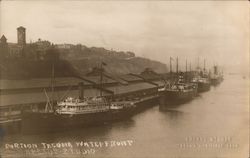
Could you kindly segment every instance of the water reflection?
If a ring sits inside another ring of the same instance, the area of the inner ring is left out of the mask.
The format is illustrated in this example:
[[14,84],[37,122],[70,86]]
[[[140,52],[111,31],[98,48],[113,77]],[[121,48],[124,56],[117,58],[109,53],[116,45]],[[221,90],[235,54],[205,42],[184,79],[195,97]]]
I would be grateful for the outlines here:
[[[81,142],[94,143],[94,142],[103,143],[107,141],[112,141],[117,139],[114,136],[114,132],[128,131],[128,130],[136,125],[133,119],[129,119],[124,121],[109,123],[107,123],[101,126],[91,127],[87,127],[80,129],[74,129],[67,131],[63,131],[55,133],[38,134],[28,135],[17,134],[13,135],[9,135],[5,137],[2,142],[3,143],[0,150],[4,156],[8,157],[15,157],[19,156],[24,157],[33,157],[37,154],[43,157],[51,156],[52,148],[45,151],[40,149],[44,149],[43,143],[46,144],[54,144],[61,143],[65,144],[70,143],[73,147],[74,153],[69,153],[62,155],[57,152],[58,156],[68,157],[77,156],[83,156],[78,152],[84,152],[81,150],[85,149],[93,149],[91,148],[86,148],[86,145],[84,148],[76,146],[76,142]],[[27,149],[20,150],[19,148],[23,146],[23,144],[34,144],[38,146],[34,154],[28,153],[30,154],[24,153]],[[13,150],[5,150],[6,144],[14,145],[16,142],[18,147]],[[101,153],[106,153],[107,148],[100,148],[99,151]],[[63,151],[57,150],[61,152]]]
[[169,120],[174,120],[181,119],[183,117],[184,113],[184,112],[179,111],[175,109],[165,109],[159,108],[159,111],[167,115],[165,116],[168,116],[168,120],[171,119]]
[[40,134],[24,135],[20,133],[19,134],[9,135],[3,138],[3,142],[17,142],[34,143],[44,141],[50,142],[54,142],[58,140],[62,141],[65,139],[74,141],[75,140],[79,139],[83,139],[87,140],[95,138],[99,138],[107,136],[110,131],[115,128],[118,128],[124,130],[134,126],[134,122],[131,118],[127,120],[110,123],[106,123],[102,125],[98,126],[87,127],[79,129],[74,129],[74,128],[71,130],[63,131],[52,133]]

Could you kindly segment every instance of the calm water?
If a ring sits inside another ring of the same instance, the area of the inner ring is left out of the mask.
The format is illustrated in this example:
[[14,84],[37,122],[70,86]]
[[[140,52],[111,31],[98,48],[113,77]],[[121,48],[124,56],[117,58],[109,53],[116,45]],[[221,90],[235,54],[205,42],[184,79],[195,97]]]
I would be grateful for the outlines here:
[[[158,106],[154,107],[134,116],[128,120],[111,124],[107,124],[101,127],[95,127],[54,134],[44,135],[15,135],[4,137],[0,153],[2,157],[39,157],[134,157],[162,157],[167,158],[188,157],[192,158],[209,157],[221,157],[244,158],[248,157],[249,144],[248,129],[249,125],[248,86],[247,79],[243,79],[242,76],[232,75],[230,76],[225,76],[225,80],[221,84],[216,87],[212,87],[210,91],[203,93],[194,100],[188,103],[167,111],[160,111]],[[46,145],[45,149],[42,143],[55,143],[50,145]],[[21,142],[25,144],[26,148],[21,149]],[[12,150],[11,147],[13,143],[18,143]],[[33,144],[32,148],[28,150],[29,143]],[[77,146],[82,140],[83,146]],[[36,152],[35,156],[32,152]]]

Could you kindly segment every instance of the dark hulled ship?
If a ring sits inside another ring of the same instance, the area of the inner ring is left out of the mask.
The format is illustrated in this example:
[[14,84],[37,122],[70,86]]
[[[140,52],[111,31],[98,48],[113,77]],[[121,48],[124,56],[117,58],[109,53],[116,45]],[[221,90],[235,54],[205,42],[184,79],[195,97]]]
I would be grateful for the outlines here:
[[161,106],[165,106],[176,105],[184,103],[191,100],[196,96],[197,90],[196,86],[193,84],[177,83],[165,87],[161,89],[159,89],[160,97],[160,104]]
[[[181,72],[179,76],[178,69],[178,57],[177,60],[177,66],[176,70],[177,70],[176,74],[178,78],[177,81],[174,81],[170,79],[170,82],[166,83],[164,87],[159,89],[158,90],[160,97],[160,107],[167,107],[169,106],[181,104],[191,100],[196,96],[197,92],[197,85],[194,83],[188,83],[186,79],[185,81]],[[170,75],[172,79],[171,66],[171,57],[170,59]],[[187,65],[185,66],[187,67]],[[185,69],[187,70],[187,68]],[[185,72],[187,73],[187,71]],[[170,83],[171,82],[173,83]]]
[[220,72],[218,66],[214,66],[213,68],[213,72],[209,75],[210,79],[211,85],[214,85],[215,86],[219,84],[223,81],[223,73],[221,70]]
[[[196,72],[195,76],[192,78],[191,82],[198,85],[198,90],[197,88],[198,93],[203,92],[209,91],[210,89],[210,83],[211,85],[208,72],[206,70],[206,60],[204,60],[204,67],[203,71],[202,68],[201,70],[198,63],[198,65],[197,69],[198,69]],[[198,62],[199,63],[199,60]]]
[[200,92],[205,92],[210,90],[210,82],[208,78],[200,77],[197,77],[193,78],[191,82],[195,84],[197,84],[198,88],[197,90],[200,94]]

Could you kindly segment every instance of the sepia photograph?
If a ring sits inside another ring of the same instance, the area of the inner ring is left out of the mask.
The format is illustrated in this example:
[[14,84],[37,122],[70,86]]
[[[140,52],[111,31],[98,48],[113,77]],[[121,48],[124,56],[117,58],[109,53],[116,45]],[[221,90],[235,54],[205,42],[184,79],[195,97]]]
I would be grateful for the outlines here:
[[250,6],[248,0],[232,0],[224,1],[208,0],[204,1],[190,0],[75,0],[57,0],[53,1],[45,0],[0,0],[0,158],[246,158],[250,158],[249,133],[250,128],[249,115],[249,60]]

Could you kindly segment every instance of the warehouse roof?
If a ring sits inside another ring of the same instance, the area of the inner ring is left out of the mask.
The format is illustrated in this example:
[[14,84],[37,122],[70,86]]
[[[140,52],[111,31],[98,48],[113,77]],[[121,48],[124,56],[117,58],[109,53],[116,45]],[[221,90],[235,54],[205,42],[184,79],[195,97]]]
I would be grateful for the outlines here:
[[[41,90],[40,92],[12,94],[0,95],[0,106],[14,105],[27,104],[38,103],[47,102],[47,99],[45,93]],[[122,94],[147,89],[154,88],[157,86],[148,83],[142,82],[140,83],[131,84],[127,85],[123,85],[108,87],[105,88],[109,90],[116,92],[114,93],[116,94]],[[54,98],[55,100],[59,100],[64,97],[69,96],[73,97],[77,97],[80,95],[79,94],[78,90],[68,90],[70,91],[64,90],[60,90],[62,91],[56,91],[54,94]],[[94,97],[99,95],[100,91],[96,89],[91,88],[84,90],[84,96],[89,97]],[[48,96],[52,96],[50,92],[48,90]],[[104,92],[103,92],[103,95],[110,95]]]
[[[34,78],[36,79],[18,80],[0,80],[0,90],[15,89],[21,89],[38,88],[42,88],[51,87],[51,78]],[[65,77],[55,78],[54,82],[54,86],[57,87],[64,86],[68,86],[77,85],[81,82],[82,82],[86,85],[90,85],[93,84],[87,81],[86,80],[89,80],[94,83],[99,84],[100,82],[100,77],[96,76],[92,76],[90,77],[83,77],[85,80],[79,78],[73,77]],[[106,77],[103,77],[103,83],[116,83],[117,81],[111,79]]]
[[[45,92],[41,91],[42,92],[30,93],[25,93],[13,94],[1,95],[0,98],[0,106],[14,105],[27,104],[38,103],[42,103],[47,102],[47,98],[45,94]],[[67,96],[74,97],[78,97],[79,95],[79,91],[77,90],[64,91],[66,90],[62,91],[58,91],[54,92],[54,100],[58,101]],[[84,91],[84,95],[87,97],[93,97],[99,95],[99,90],[95,89],[87,89]],[[51,92],[47,92],[48,96],[51,97],[52,95],[52,93]],[[104,92],[103,92],[104,94],[106,93]]]
[[164,86],[164,84],[165,84],[163,80],[161,81],[152,81],[157,84],[159,85],[157,86]]
[[149,83],[142,82],[142,83],[129,84],[129,85],[114,86],[106,88],[107,89],[108,89],[115,92],[115,94],[120,94],[132,92],[137,91],[148,89],[158,87]]
[[[8,89],[15,89],[32,88],[40,88],[51,87],[51,79],[49,78],[35,78],[37,79],[19,80],[0,80],[0,88],[1,90]],[[76,85],[80,82],[84,82],[84,84],[89,84],[89,83],[80,79],[72,77],[63,77],[61,78],[55,78],[54,85],[57,86],[63,86]]]
[[[88,77],[84,76],[83,75],[84,78],[93,82],[97,84],[100,84],[100,76],[86,76]],[[104,84],[107,83],[116,83],[118,82],[110,78],[103,76],[102,84],[103,82]]]
[[135,81],[140,81],[144,80],[140,78],[133,75],[127,74],[126,75],[122,75],[119,77],[128,82]]

